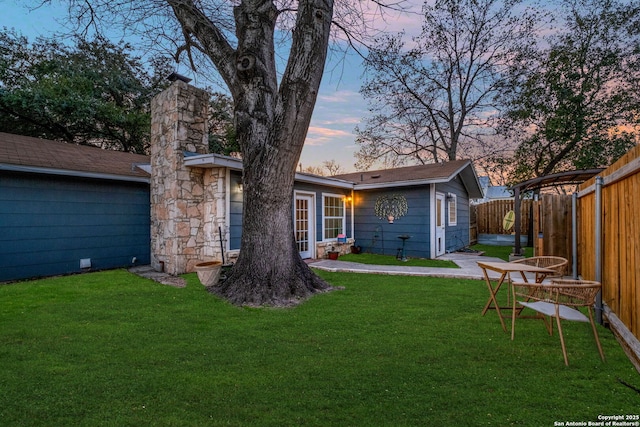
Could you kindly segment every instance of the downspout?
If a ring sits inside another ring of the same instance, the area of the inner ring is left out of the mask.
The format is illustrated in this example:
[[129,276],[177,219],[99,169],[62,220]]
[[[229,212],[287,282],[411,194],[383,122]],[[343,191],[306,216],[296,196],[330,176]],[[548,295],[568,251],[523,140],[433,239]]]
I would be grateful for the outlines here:
[[429,247],[429,259],[435,259],[436,245],[436,236],[435,238],[436,230],[435,211],[436,197],[435,184],[430,184],[429,205],[429,238],[430,242]]
[[[603,178],[599,175],[595,181],[595,280],[602,283],[602,194]],[[603,311],[602,300],[602,290],[597,294],[595,308],[596,320],[599,324],[603,323],[602,315]]]
[[354,246],[358,246],[357,245],[355,241],[355,228],[354,213],[355,197],[355,193],[352,187],[351,192],[351,231],[352,237],[354,240]]
[[578,247],[577,220],[578,216],[577,213],[577,209],[578,193],[574,192],[572,195],[572,278],[577,281],[578,277]]

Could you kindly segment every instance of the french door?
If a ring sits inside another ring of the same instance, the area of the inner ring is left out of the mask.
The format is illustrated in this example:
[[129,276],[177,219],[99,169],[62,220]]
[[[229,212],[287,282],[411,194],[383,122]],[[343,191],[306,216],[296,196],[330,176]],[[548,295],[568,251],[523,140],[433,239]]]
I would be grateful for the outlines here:
[[436,193],[435,224],[435,253],[436,257],[440,256],[445,254],[445,247],[446,249],[445,240],[445,194],[441,193]]
[[313,195],[296,193],[295,198],[295,202],[294,212],[295,218],[294,222],[296,241],[299,253],[303,259],[314,257],[315,242],[314,235],[314,199]]

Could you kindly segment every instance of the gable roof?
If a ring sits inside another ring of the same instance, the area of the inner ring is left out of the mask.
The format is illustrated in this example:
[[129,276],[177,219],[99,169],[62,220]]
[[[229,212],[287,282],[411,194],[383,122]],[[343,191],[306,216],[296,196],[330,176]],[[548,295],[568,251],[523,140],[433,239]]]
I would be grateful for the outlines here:
[[422,185],[449,182],[459,174],[471,198],[483,198],[482,191],[476,173],[470,160],[456,160],[447,162],[395,168],[390,169],[343,174],[334,176],[334,178],[353,182],[356,190]]
[[104,150],[96,147],[84,146],[55,141],[0,132],[0,170],[16,171],[93,178],[109,179],[142,182],[149,182],[149,174],[138,166],[149,164],[150,160],[149,156],[109,150]]

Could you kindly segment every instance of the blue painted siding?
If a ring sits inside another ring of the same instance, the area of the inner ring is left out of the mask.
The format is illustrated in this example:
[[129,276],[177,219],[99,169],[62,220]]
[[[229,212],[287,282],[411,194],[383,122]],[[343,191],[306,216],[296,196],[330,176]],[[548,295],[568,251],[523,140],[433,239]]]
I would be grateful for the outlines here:
[[[429,196],[431,188],[427,185],[422,187],[358,191],[355,195],[355,232],[356,244],[362,247],[363,251],[389,255],[396,255],[397,249],[402,246],[402,240],[397,237],[404,234],[411,237],[405,242],[405,252],[408,257],[430,258],[430,231],[429,224],[430,202]],[[408,210],[406,215],[396,220],[390,225],[386,219],[380,219],[375,216],[375,205],[377,200],[381,195],[402,194],[407,200]]]
[[[403,243],[397,236],[404,235],[412,236],[405,242],[405,254],[410,257],[431,258],[431,242],[432,234],[430,212],[430,199],[431,185],[417,187],[356,191],[354,203],[354,231],[351,230],[351,218],[350,205],[347,203],[346,216],[346,233],[348,237],[354,237],[357,245],[361,246],[364,251],[394,256]],[[436,185],[436,192],[457,194],[457,224],[451,227],[448,222],[449,214],[449,204],[445,202],[445,247],[447,251],[454,251],[469,244],[469,205],[467,192],[459,176],[450,182]],[[323,242],[323,223],[322,200],[323,194],[335,194],[350,196],[351,191],[333,187],[297,182],[294,190],[315,194],[316,242]],[[374,207],[379,196],[393,194],[400,194],[406,197],[408,205],[408,213],[390,225],[386,219],[380,219],[375,216]],[[233,191],[242,177],[240,173],[232,172],[230,232],[231,249],[239,249],[242,229],[242,195]]]
[[436,185],[436,191],[441,192],[445,194],[452,193],[456,195],[457,205],[457,225],[453,226],[449,226],[449,203],[445,202],[445,217],[446,221],[445,236],[445,247],[447,252],[452,252],[465,247],[470,244],[470,234],[469,229],[470,213],[468,195],[460,177],[459,176],[449,182]]
[[[230,235],[230,250],[240,249],[242,229],[242,219],[243,205],[242,194],[234,190],[241,181],[241,172],[231,171],[230,215],[229,227]],[[323,225],[322,198],[323,194],[327,193],[347,196],[351,196],[351,191],[332,187],[303,183],[296,183],[293,190],[306,192],[315,194],[315,215],[316,241],[323,241],[322,230]],[[351,216],[350,205],[346,204],[346,232],[347,236],[351,236]],[[292,219],[294,213],[292,204]]]
[[80,258],[91,258],[93,269],[104,269],[129,266],[134,255],[140,264],[148,264],[150,260],[150,232],[149,185],[144,183],[132,183],[113,181],[87,180],[29,174],[0,173],[0,281],[80,272]]

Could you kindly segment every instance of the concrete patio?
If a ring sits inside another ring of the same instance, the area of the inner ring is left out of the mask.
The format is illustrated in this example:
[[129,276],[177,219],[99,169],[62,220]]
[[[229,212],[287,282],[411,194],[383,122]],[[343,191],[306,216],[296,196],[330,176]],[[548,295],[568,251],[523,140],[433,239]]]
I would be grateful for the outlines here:
[[[451,253],[439,257],[440,260],[451,260],[461,268],[418,267],[400,265],[396,266],[382,265],[372,265],[335,260],[324,259],[310,262],[310,267],[322,270],[334,272],[346,272],[380,274],[434,277],[471,279],[484,280],[482,269],[477,264],[478,261],[494,262],[504,262],[502,259],[491,257]],[[497,273],[489,271],[490,278],[500,278]]]

